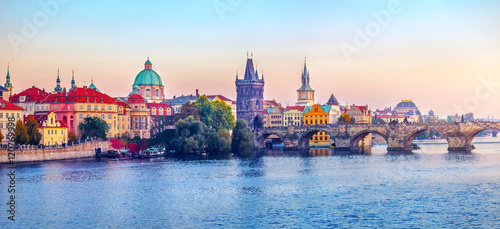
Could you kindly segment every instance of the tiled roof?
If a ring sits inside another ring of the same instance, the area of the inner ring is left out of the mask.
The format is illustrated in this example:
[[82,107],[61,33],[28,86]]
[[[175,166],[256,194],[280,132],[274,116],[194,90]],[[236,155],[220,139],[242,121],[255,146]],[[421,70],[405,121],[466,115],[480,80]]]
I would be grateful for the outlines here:
[[135,94],[131,95],[128,99],[128,103],[145,103],[145,101],[143,97],[141,95],[137,94]]
[[303,112],[305,108],[305,106],[287,106],[285,110],[286,111],[295,110],[299,110],[297,111]]
[[68,92],[64,91],[59,93],[51,94],[41,101],[40,103],[74,103],[78,102],[89,103],[101,103],[114,104],[115,100],[109,96],[105,94],[99,92],[93,89],[89,88],[85,86],[82,88],[76,88]]
[[25,98],[24,102],[30,102],[35,101],[37,102],[42,100],[50,93],[45,92],[45,91],[35,87],[34,85],[32,88],[29,88],[17,94],[15,94],[9,98],[10,102],[20,102],[18,97],[25,96]]
[[0,99],[0,110],[24,110],[24,109],[3,99]]

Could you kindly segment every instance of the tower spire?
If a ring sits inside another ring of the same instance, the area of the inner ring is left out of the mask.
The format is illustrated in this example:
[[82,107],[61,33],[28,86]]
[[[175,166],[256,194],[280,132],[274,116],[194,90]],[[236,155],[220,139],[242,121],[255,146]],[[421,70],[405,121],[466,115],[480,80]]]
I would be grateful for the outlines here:
[[71,86],[70,90],[74,90],[72,89],[76,88],[76,85],[74,77],[74,68],[72,71],[72,75]]
[[9,91],[9,97],[12,96],[13,92],[13,87],[10,81],[10,63],[8,63],[8,66],[6,78],[6,84],[5,82],[4,87],[8,89]]
[[55,88],[54,89],[55,92],[60,92],[62,91],[62,87],[60,85],[60,81],[59,70],[59,66],[57,72],[57,77],[56,84],[57,84]]

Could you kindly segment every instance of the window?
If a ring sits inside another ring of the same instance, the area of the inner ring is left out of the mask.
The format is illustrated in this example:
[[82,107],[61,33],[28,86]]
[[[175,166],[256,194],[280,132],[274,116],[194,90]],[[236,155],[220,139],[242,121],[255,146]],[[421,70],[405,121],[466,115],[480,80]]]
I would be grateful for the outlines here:
[[87,117],[91,117],[91,114],[87,114]]
[[0,129],[4,128],[3,127],[3,123],[0,123]]
[[105,115],[103,114],[101,114],[101,119],[105,119]]
[[87,110],[91,110],[91,105],[87,105]]
[[108,110],[112,111],[110,110],[112,110],[112,106],[108,106]]
[[138,121],[138,117],[135,117],[135,121]]
[[0,118],[3,118],[3,113],[0,113]]
[[112,124],[110,123],[108,123],[108,127],[111,129],[112,128]]
[[130,125],[129,126],[128,124],[127,129],[130,129]]
[[57,135],[57,130],[55,130],[55,135]]
[[94,107],[95,112],[96,111],[98,111],[98,106],[96,104]]
[[83,114],[79,114],[79,118],[82,119],[83,119]]
[[112,115],[110,114],[108,114],[108,119],[112,119]]
[[15,117],[13,112],[12,114],[11,112],[11,117],[14,118]]
[[156,88],[156,97],[160,97],[159,92],[158,88],[157,90]]
[[146,89],[146,97],[151,97],[151,90],[150,89]]
[[79,110],[83,110],[83,105],[79,105]]
[[105,111],[105,106],[101,106],[101,111]]
[[122,129],[125,129],[125,127],[126,126],[122,125]]

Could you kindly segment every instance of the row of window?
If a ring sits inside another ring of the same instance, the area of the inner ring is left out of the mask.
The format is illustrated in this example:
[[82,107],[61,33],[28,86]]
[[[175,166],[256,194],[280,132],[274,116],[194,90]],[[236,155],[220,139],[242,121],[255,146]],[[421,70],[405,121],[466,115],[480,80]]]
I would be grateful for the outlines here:
[[[10,113],[11,114],[9,117],[9,113],[6,113],[5,114],[5,118],[14,117],[20,118],[20,113],[16,113],[18,114],[16,116],[15,113]],[[3,118],[4,117],[4,113],[0,113],[0,118]]]
[[[106,116],[105,114],[101,114],[100,118],[105,120]],[[107,118],[108,118],[109,119],[113,119],[113,115],[112,114],[108,114]],[[80,113],[82,114],[79,114],[79,118],[82,119],[84,118],[84,114]],[[91,114],[87,114],[86,117],[90,117],[92,116]],[[94,117],[99,117],[99,115],[98,114],[94,114]],[[124,117],[123,118],[124,120]]]
[[304,123],[306,125],[310,125],[321,124],[319,125],[324,124],[328,124],[327,121],[328,120],[305,120]]
[[[87,112],[88,111],[92,110],[92,105],[87,105],[86,108]],[[94,105],[93,110],[95,111],[99,111],[99,107],[98,105]],[[100,111],[104,111],[106,110],[106,106],[100,106]],[[107,109],[109,111],[114,111],[113,106],[108,106]],[[79,110],[84,110],[84,105],[79,105]]]

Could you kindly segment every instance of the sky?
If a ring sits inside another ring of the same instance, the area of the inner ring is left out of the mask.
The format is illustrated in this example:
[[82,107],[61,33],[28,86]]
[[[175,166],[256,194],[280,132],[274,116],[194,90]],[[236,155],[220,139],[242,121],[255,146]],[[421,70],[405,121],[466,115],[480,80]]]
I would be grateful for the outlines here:
[[362,0],[344,1],[240,0],[168,1],[87,1],[65,0],[15,1],[0,0],[0,84],[4,83],[8,62],[14,91],[19,92],[34,85],[51,92],[56,85],[57,71],[59,67],[62,87],[70,88],[71,72],[74,68],[77,86],[89,85],[92,78],[99,90],[113,97],[129,95],[135,77],[143,68],[148,55],[154,70],[161,76],[165,89],[165,98],[195,93],[198,88],[201,94],[220,94],[236,100],[235,82],[236,72],[243,76],[248,52],[252,52],[259,74],[264,73],[265,81],[264,99],[274,99],[285,106],[296,103],[296,91],[301,85],[300,79],[305,58],[310,72],[310,85],[314,89],[317,103],[326,103],[332,92],[342,104],[368,105],[372,110],[394,106],[403,99],[412,99],[425,115],[431,108],[442,118],[449,114],[473,112],[478,117],[500,117],[500,46],[500,1],[429,0],[425,1],[397,0],[375,1]]

